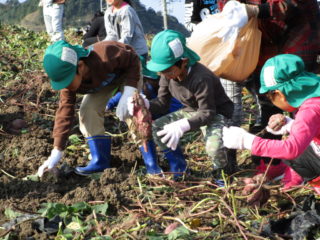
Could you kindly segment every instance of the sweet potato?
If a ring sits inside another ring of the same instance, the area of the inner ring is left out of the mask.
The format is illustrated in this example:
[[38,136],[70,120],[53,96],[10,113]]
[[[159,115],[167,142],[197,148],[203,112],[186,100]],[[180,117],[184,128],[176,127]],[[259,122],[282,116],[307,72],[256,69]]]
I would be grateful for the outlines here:
[[145,103],[143,97],[136,91],[134,95],[133,96],[134,109],[133,110],[133,117],[132,130],[136,136],[138,141],[141,141],[146,152],[148,151],[147,147],[146,142],[152,138],[152,117],[150,112],[145,105]]

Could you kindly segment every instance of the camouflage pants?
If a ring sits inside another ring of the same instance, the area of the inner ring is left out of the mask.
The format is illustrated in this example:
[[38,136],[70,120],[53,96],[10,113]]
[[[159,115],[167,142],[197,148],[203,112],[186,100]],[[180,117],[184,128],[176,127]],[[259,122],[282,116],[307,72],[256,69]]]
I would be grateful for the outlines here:
[[[201,127],[201,130],[204,136],[205,146],[206,152],[212,160],[213,164],[213,168],[214,170],[222,168],[227,164],[226,148],[223,147],[222,136],[222,129],[224,125],[225,127],[226,122],[225,117],[221,115],[217,114],[211,123],[205,126]],[[183,118],[190,118],[198,113],[194,112],[188,112],[181,110],[168,114],[160,118],[155,120],[152,127],[152,134],[155,142],[159,147],[163,151],[169,148],[165,144],[161,142],[161,137],[157,136],[157,132],[163,129],[164,125],[174,122]]]

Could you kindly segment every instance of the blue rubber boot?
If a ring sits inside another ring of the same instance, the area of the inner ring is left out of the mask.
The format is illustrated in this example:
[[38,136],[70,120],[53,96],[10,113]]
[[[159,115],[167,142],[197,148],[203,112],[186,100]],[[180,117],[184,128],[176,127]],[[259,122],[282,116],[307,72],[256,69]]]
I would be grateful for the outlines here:
[[88,175],[93,173],[105,171],[103,169],[110,168],[111,150],[111,137],[109,136],[91,136],[93,137],[88,137],[87,140],[89,146],[92,159],[90,160],[89,164],[85,167],[76,167],[74,172],[80,175]]
[[167,150],[163,151],[166,159],[167,159],[169,163],[170,171],[174,173],[174,179],[177,179],[184,175],[182,174],[185,173],[187,168],[187,164],[185,160],[185,158],[182,152],[181,148],[177,147],[177,149],[173,151],[170,149],[165,149]]
[[156,148],[154,142],[155,141],[149,140],[146,145],[147,145],[148,152],[146,152],[143,146],[139,147],[141,153],[146,167],[147,173],[148,174],[154,175],[155,174],[161,174],[162,172],[162,170],[158,165],[157,157],[156,152]]

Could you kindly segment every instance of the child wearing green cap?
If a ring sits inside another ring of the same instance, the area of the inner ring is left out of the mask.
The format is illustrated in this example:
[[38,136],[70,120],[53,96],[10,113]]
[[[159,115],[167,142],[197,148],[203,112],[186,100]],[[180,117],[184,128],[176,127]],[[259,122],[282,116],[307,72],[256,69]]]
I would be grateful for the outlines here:
[[[223,128],[223,139],[225,147],[236,149],[250,149],[254,155],[283,159],[286,164],[291,167],[286,170],[284,178],[285,189],[302,183],[303,179],[307,181],[311,181],[311,184],[318,183],[319,188],[320,164],[320,77],[312,73],[305,71],[305,66],[303,61],[300,57],[290,54],[283,54],[269,59],[263,66],[260,77],[261,81],[260,93],[267,95],[274,105],[285,111],[295,113],[295,120],[285,117],[280,118],[278,114],[270,118],[268,126],[266,130],[274,134],[289,134],[288,138],[284,140],[276,140],[266,139],[250,134],[243,129],[235,127]],[[278,119],[278,124],[275,123]]]
[[[148,163],[150,168],[154,168],[156,173],[161,171],[158,165],[155,152],[155,143],[164,154],[169,163],[170,171],[174,173],[174,177],[178,177],[187,170],[187,164],[181,150],[178,146],[179,140],[185,132],[201,129],[203,131],[206,144],[206,151],[213,161],[214,170],[220,169],[226,166],[228,159],[227,160],[225,149],[222,145],[222,128],[225,124],[225,120],[232,116],[233,108],[233,104],[226,94],[218,78],[208,69],[198,62],[200,58],[197,54],[190,49],[186,47],[186,39],[181,33],[171,30],[166,30],[157,34],[152,41],[151,50],[151,59],[147,65],[148,69],[155,72],[159,72],[161,76],[159,84],[158,96],[146,104],[149,108],[152,114],[159,114],[166,113],[172,96],[179,100],[184,105],[183,109],[166,115],[154,121],[152,130],[153,134],[153,141],[148,141],[148,152],[143,154],[145,154],[144,159],[149,159]],[[128,106],[130,114],[132,111],[132,103],[129,98]]]
[[73,125],[75,106],[77,93],[85,94],[82,100],[79,112],[79,120],[80,130],[87,140],[90,150],[92,158],[89,164],[85,167],[77,167],[75,171],[79,174],[84,175],[96,172],[102,171],[110,166],[111,137],[105,135],[104,122],[104,118],[105,106],[115,89],[123,87],[123,93],[118,105],[116,113],[120,120],[123,121],[129,116],[126,104],[128,97],[132,96],[137,89],[140,78],[140,62],[139,57],[131,46],[121,43],[113,41],[105,41],[94,44],[89,50],[77,45],[72,45],[62,40],[56,42],[47,48],[44,56],[43,63],[44,68],[50,79],[51,86],[55,90],[60,90],[60,101],[56,114],[53,132],[54,143],[54,147],[48,160],[44,162],[38,171],[39,176],[42,176],[43,172],[54,167],[62,157],[69,133]]

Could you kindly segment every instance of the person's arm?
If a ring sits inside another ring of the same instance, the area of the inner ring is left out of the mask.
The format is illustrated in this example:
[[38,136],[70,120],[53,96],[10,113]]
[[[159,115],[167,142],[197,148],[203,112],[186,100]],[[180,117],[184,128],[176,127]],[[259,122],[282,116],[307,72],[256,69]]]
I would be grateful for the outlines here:
[[83,38],[84,40],[91,37],[97,37],[99,30],[99,26],[100,28],[98,18],[96,18],[91,24],[89,29],[88,31],[84,36],[83,34]]
[[286,20],[290,15],[293,17],[295,11],[299,8],[299,4],[295,3],[297,2],[293,0],[280,0],[278,1],[272,1],[258,5],[259,10],[258,13],[258,18],[263,18],[261,19],[267,18],[271,18],[271,17],[277,20]]
[[109,100],[107,104],[107,109],[110,110],[114,109],[117,106],[122,95],[122,94],[123,93],[119,92],[116,94],[111,98]]
[[131,45],[132,40],[134,33],[136,24],[134,12],[133,11],[135,10],[129,7],[125,9],[127,10],[121,13],[121,30],[119,42],[120,42]]
[[60,97],[59,106],[56,112],[53,132],[54,144],[54,148],[56,148],[60,150],[64,150],[71,129],[74,122],[74,116],[75,112],[74,108],[76,100],[76,93],[72,92],[67,89],[64,89],[60,91]]
[[263,139],[259,137],[256,137],[253,143],[252,150],[253,155],[284,159],[290,160],[294,159],[303,153],[303,152],[307,147],[315,136],[320,133],[320,107],[317,112],[311,109],[299,110],[291,129],[289,137],[285,140],[277,140]]
[[169,108],[170,104],[171,94],[169,90],[169,83],[167,79],[163,76],[161,76],[159,83],[159,87],[158,94],[157,98],[154,99],[150,101],[150,107],[149,109],[153,116],[154,115],[159,115],[166,114]]

